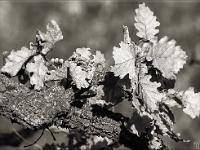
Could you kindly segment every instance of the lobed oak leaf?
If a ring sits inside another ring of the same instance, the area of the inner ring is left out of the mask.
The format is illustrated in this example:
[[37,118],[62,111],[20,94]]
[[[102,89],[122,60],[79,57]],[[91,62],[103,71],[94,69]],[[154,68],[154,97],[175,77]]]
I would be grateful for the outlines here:
[[113,56],[115,63],[116,64],[112,67],[111,68],[111,72],[113,72],[115,76],[119,76],[121,79],[125,77],[128,73],[130,79],[134,79],[136,75],[135,60],[135,49],[133,45],[131,44],[127,44],[123,42],[122,42],[118,45],[120,45],[120,48],[116,47],[113,48]]
[[38,31],[38,40],[41,41],[40,43],[43,48],[42,47],[41,53],[45,55],[51,50],[52,50],[53,47],[55,43],[63,39],[63,36],[60,28],[56,22],[57,21],[52,20],[51,21],[47,26],[47,32],[45,33],[40,32],[42,31]]
[[48,69],[45,65],[45,61],[44,58],[40,55],[36,55],[38,56],[34,56],[34,62],[32,63],[28,63],[26,66],[26,70],[30,73],[32,74],[30,78],[30,84],[33,85],[34,85],[34,89],[36,90],[40,90],[44,85],[45,78],[47,71],[48,73]]
[[175,122],[174,121],[174,117],[172,112],[167,105],[163,105],[162,103],[159,104],[156,111],[152,112],[147,111],[143,105],[143,101],[141,104],[141,101],[137,99],[133,99],[132,103],[134,107],[135,107],[138,114],[142,117],[146,116],[147,117],[150,119],[153,124],[153,126],[157,129],[155,130],[154,130],[156,134],[162,135],[166,135],[175,140],[176,141],[182,141],[182,140],[179,135],[174,132],[173,126]]
[[92,80],[95,76],[95,72],[96,70],[100,71],[101,70],[99,66],[102,66],[102,69],[105,65],[105,60],[104,56],[100,51],[96,51],[96,54],[93,55],[90,48],[77,48],[75,52],[73,54],[69,59],[69,66],[70,74],[72,78],[73,82],[77,87],[79,89],[83,88],[87,88],[92,84]]
[[51,20],[51,22],[47,25],[47,29],[46,38],[49,38],[49,41],[52,41],[54,43],[59,41],[63,39],[63,36],[61,30],[59,26],[55,20]]
[[135,19],[136,23],[134,24],[136,29],[138,30],[137,34],[136,34],[137,36],[146,40],[153,41],[155,39],[155,35],[159,32],[159,29],[155,29],[161,24],[156,20],[157,18],[149,8],[150,7],[145,6],[145,3],[141,3],[143,4],[139,4],[139,9],[138,7],[135,11],[136,14]]
[[[103,69],[105,66],[105,60],[104,56],[100,51],[96,51],[95,55],[94,53],[93,55],[92,52],[90,48],[77,48],[75,52],[73,54],[69,59],[69,68],[70,74],[74,83],[78,89],[84,88],[88,88],[92,83],[93,79],[94,78],[98,76],[99,71],[103,71]],[[95,76],[95,71],[97,71],[96,74]]]
[[89,87],[89,81],[88,83],[87,79],[89,80],[90,78],[91,80],[90,75],[94,74],[93,73],[82,70],[82,67],[81,66],[77,66],[76,63],[70,62],[70,66],[69,64],[70,69],[70,73],[72,77],[73,82],[75,83],[78,89],[85,88]]
[[75,52],[73,54],[69,59],[69,66],[70,74],[72,78],[73,81],[78,89],[84,88],[88,88],[92,79],[92,78],[94,74],[94,67],[91,63],[91,59],[92,55],[90,48],[77,48]]
[[24,64],[29,58],[35,54],[36,54],[36,51],[34,50],[29,50],[28,48],[24,47],[20,48],[22,49],[16,51],[12,50],[10,54],[7,56],[5,65],[1,68],[1,72],[6,73],[11,76],[13,76],[17,75],[17,74],[20,70]]
[[[168,105],[164,104],[163,102],[167,99],[166,97],[166,93],[160,93],[157,89],[160,85],[159,83],[153,82],[150,81],[151,75],[147,75],[143,77],[142,76],[139,82],[140,88],[139,90],[141,94],[140,93],[139,97],[134,95],[136,94],[133,93],[133,97],[132,104],[140,116],[143,117],[145,116],[149,118],[154,125],[153,126],[157,129],[155,130],[156,134],[164,135],[168,136],[176,141],[183,141],[183,139],[181,139],[179,135],[174,132],[173,127],[175,120],[174,116]],[[152,144],[154,143],[150,143],[150,145]]]
[[200,113],[200,93],[195,93],[193,88],[189,87],[191,88],[188,89],[184,92],[183,93],[182,97],[183,107],[184,105],[183,109],[184,113],[188,114],[192,119],[193,119],[197,117],[199,117]]
[[153,61],[153,66],[161,71],[162,74],[165,78],[170,79],[175,79],[176,77],[176,75],[186,62],[187,55],[186,54],[181,48],[180,46],[176,46],[176,42],[174,40],[168,41],[168,36],[167,38],[166,36],[162,38],[155,44],[153,46],[149,51],[147,55],[147,60],[152,61]]
[[161,84],[156,82],[152,82],[150,81],[151,77],[150,75],[147,75],[145,76],[140,79],[139,84],[141,88],[141,95],[143,100],[146,105],[147,109],[151,112],[156,111],[154,110],[158,110],[158,102],[161,102],[164,97],[165,99],[165,94],[159,92],[157,88],[161,86]]

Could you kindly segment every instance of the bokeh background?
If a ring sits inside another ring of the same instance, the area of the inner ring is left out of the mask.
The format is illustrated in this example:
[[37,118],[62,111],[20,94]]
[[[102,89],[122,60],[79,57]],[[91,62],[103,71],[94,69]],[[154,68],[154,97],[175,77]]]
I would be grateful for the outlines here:
[[[123,40],[122,25],[127,25],[130,31],[130,35],[133,41],[137,42],[136,31],[134,27],[134,9],[143,1],[119,0],[91,0],[81,1],[77,0],[73,1],[41,1],[37,0],[27,1],[11,1],[0,1],[0,51],[1,53],[6,50],[19,49],[23,46],[29,46],[29,42],[34,41],[36,30],[39,29],[45,32],[47,23],[54,18],[63,30],[64,40],[58,43],[57,44],[55,50],[48,57],[57,57],[65,59],[69,57],[76,48],[81,47],[89,47],[96,50],[101,50],[105,55],[108,65],[113,64],[112,51],[113,46],[118,46],[119,41]],[[194,63],[189,63],[193,60],[200,60],[200,1],[196,0],[161,0],[145,1],[158,18],[161,24],[159,38],[166,35],[171,39],[175,39],[178,43],[188,55],[188,63],[179,73],[176,85],[176,89],[184,90],[191,86],[195,87],[196,91],[200,91],[200,64]],[[195,149],[194,143],[199,144],[200,146],[200,119],[192,119],[177,108],[175,111],[177,122],[175,129],[176,131],[181,133],[186,139],[191,139],[191,142],[186,144],[182,143],[176,143],[166,138],[166,141],[171,149]],[[20,129],[21,127],[17,125],[12,125],[9,120],[8,120],[0,116],[0,133],[6,133],[13,132],[13,128]],[[43,143],[52,143],[53,140],[48,132],[45,132],[44,136],[39,140],[38,145],[43,145]],[[65,134],[57,135],[58,142],[66,141]],[[119,111],[126,111],[128,106],[123,104],[118,107]],[[37,133],[29,139],[26,139],[32,142],[41,134]],[[0,149],[15,149],[17,148],[7,147],[0,147]],[[3,56],[0,54],[0,64],[2,65]],[[23,142],[19,149],[24,149],[23,145],[28,143]],[[26,149],[31,149],[34,147],[30,147]]]

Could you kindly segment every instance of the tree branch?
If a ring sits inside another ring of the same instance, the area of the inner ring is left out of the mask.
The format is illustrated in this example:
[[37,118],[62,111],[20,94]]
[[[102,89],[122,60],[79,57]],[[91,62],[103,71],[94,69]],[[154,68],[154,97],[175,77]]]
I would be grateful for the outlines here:
[[70,88],[65,90],[61,85],[56,84],[47,89],[45,89],[39,92],[31,90],[23,85],[13,81],[5,76],[1,74],[0,77],[0,85],[1,83],[0,92],[0,114],[24,126],[24,127],[37,130],[47,127],[53,124],[53,123],[70,128],[77,128],[86,131],[88,135],[92,134],[98,135],[107,136],[112,139],[116,139],[120,132],[120,127],[123,123],[113,120],[112,118],[95,116],[90,108],[87,104],[80,108],[75,106],[71,106],[70,103],[74,97],[74,91]]
[[[86,136],[96,135],[111,138],[114,142],[118,142],[122,135],[123,135],[124,140],[120,140],[120,141],[126,145],[125,138],[130,138],[125,136],[121,131],[125,129],[124,124],[126,124],[129,119],[117,113],[115,113],[104,108],[97,106],[92,107],[86,102],[81,108],[71,104],[74,98],[74,92],[72,88],[65,89],[65,88],[57,83],[50,87],[38,92],[33,90],[31,90],[24,85],[16,82],[4,75],[0,74],[0,115],[2,115],[13,121],[22,125],[26,128],[37,130],[46,128],[54,124],[61,127],[72,129],[76,129],[80,131],[85,133]],[[142,146],[147,145],[147,143],[140,143]]]

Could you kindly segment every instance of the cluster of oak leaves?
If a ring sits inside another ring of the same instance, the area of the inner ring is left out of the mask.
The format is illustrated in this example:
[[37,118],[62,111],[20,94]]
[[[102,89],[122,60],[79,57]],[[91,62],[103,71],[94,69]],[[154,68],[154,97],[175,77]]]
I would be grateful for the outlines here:
[[[151,149],[160,149],[162,145],[162,141],[158,135],[166,135],[177,141],[182,140],[179,134],[174,133],[173,128],[173,124],[175,123],[173,114],[170,109],[170,107],[175,107],[182,108],[184,112],[194,118],[200,116],[200,93],[195,93],[193,88],[189,88],[185,91],[177,91],[168,87],[163,85],[163,80],[172,81],[176,79],[176,75],[186,62],[187,56],[180,46],[177,46],[175,40],[169,40],[167,36],[160,39],[156,36],[159,31],[157,28],[160,24],[157,20],[152,11],[143,3],[135,11],[135,23],[134,25],[138,31],[136,34],[140,39],[137,45],[130,39],[128,28],[124,25],[124,41],[120,42],[118,47],[113,47],[113,56],[115,63],[109,71],[114,73],[114,75],[122,79],[127,75],[132,86],[126,89],[132,93],[132,104],[133,106],[141,117],[146,116],[151,120],[151,133],[152,137],[149,141],[149,145]],[[15,51],[13,49],[6,59],[5,65],[1,68],[1,72],[7,74],[12,77],[17,76],[21,70],[29,76],[30,83],[36,91],[44,88],[47,81],[66,79],[70,73],[72,84],[79,89],[91,87],[94,76],[99,73],[95,71],[100,67],[105,68],[105,59],[103,54],[99,51],[93,51],[89,48],[77,48],[76,50],[70,58],[64,62],[61,61],[62,65],[58,67],[55,65],[55,61],[47,61],[46,56],[53,48],[55,43],[63,39],[62,33],[59,27],[55,21],[51,21],[47,26],[47,32],[45,33],[38,31],[36,37],[36,42],[30,44],[30,48],[23,47],[19,50]],[[133,123],[131,127],[132,132],[140,136]]]

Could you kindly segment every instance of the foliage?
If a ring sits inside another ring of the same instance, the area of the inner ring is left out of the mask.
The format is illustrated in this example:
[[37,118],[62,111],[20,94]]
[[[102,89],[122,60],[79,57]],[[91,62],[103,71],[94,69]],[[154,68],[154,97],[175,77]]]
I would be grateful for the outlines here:
[[48,70],[48,69],[45,65],[45,63],[44,58],[40,55],[36,56],[34,56],[34,63],[28,63],[26,67],[26,70],[31,74],[32,74],[30,78],[30,81],[31,85],[34,85],[36,90],[40,90],[40,88],[41,88],[45,85],[43,85],[45,78],[46,73]]
[[12,50],[10,54],[6,59],[6,64],[1,68],[1,72],[4,72],[10,75],[11,76],[15,76],[19,71],[27,60],[37,52],[34,50],[29,50],[28,48],[24,47],[22,47],[21,50],[16,51]]
[[128,44],[123,42],[120,43],[120,48],[114,47],[113,50],[113,57],[115,61],[115,66],[112,67],[111,71],[114,72],[115,76],[119,76],[121,78],[125,78],[123,77],[127,74],[129,74],[130,79],[134,79],[135,75],[136,77],[135,70],[135,50],[132,44]]
[[153,61],[153,66],[158,69],[162,72],[162,74],[165,78],[172,79],[176,77],[175,74],[177,74],[180,69],[184,67],[182,66],[187,62],[185,61],[187,57],[185,53],[180,47],[181,46],[176,46],[176,41],[174,40],[168,41],[168,37],[164,37],[160,39],[159,42],[155,43],[152,47],[150,45],[149,55],[148,53],[147,60],[149,61]]
[[104,55],[102,55],[98,50],[94,56],[91,52],[90,48],[77,48],[76,50],[70,58],[69,57],[69,62],[70,74],[72,78],[73,82],[77,87],[79,89],[84,88],[88,88],[90,85],[95,73],[95,71],[98,65],[102,65],[103,68],[105,62]]
[[183,111],[187,114],[191,116],[193,119],[198,116],[200,115],[200,105],[199,100],[200,102],[199,96],[200,98],[200,93],[195,93],[193,88],[191,88],[187,89],[187,90],[183,92],[182,97],[182,99],[184,107]]
[[146,39],[144,40],[149,40],[151,41],[155,39],[155,35],[159,32],[159,30],[155,28],[157,27],[161,24],[155,19],[157,19],[156,16],[154,16],[152,11],[147,7],[146,8],[145,3],[141,3],[143,4],[139,4],[139,8],[135,10],[136,14],[135,19],[136,23],[134,24],[136,28],[138,31],[136,35],[141,38]]
[[[22,47],[22,49],[17,51],[11,51],[10,55],[6,58],[6,64],[2,67],[1,72],[11,76],[20,76],[19,72],[27,73],[31,84],[35,90],[39,91],[45,88],[48,88],[47,83],[50,81],[58,81],[67,80],[66,86],[71,87],[75,92],[75,103],[79,97],[78,103],[84,105],[84,92],[90,93],[91,97],[87,98],[85,103],[89,103],[92,109],[94,106],[105,107],[107,110],[107,106],[112,107],[117,103],[106,101],[106,92],[110,92],[111,98],[113,93],[107,89],[106,78],[111,73],[113,82],[121,91],[120,100],[127,100],[131,101],[133,108],[140,117],[148,120],[148,124],[143,131],[137,131],[137,125],[132,123],[130,118],[124,127],[138,137],[145,137],[148,141],[149,149],[162,149],[166,148],[162,140],[162,136],[167,136],[176,141],[185,141],[180,136],[174,132],[173,127],[175,123],[175,118],[173,113],[170,108],[176,106],[183,109],[183,112],[194,118],[200,116],[200,93],[195,93],[193,87],[181,92],[174,90],[172,86],[164,83],[174,82],[177,74],[186,62],[186,53],[178,46],[176,46],[176,41],[172,40],[168,41],[168,37],[164,37],[160,39],[156,36],[159,32],[157,28],[160,24],[157,20],[152,11],[143,3],[135,11],[135,26],[138,31],[136,34],[139,38],[139,42],[132,42],[129,34],[128,27],[123,26],[124,32],[124,40],[119,43],[120,47],[113,47],[113,56],[115,63],[111,68],[106,68],[104,55],[99,51],[94,51],[89,48],[77,48],[70,58],[64,61],[57,58],[50,61],[45,57],[53,48],[55,43],[63,39],[62,33],[56,22],[52,21],[47,27],[47,32],[43,33],[39,30],[36,36],[36,42],[28,48]],[[84,144],[79,146],[83,148],[89,148],[93,147],[97,148],[105,145],[111,147],[113,143],[106,137],[97,136],[89,137]],[[127,79],[130,85],[123,81]],[[99,142],[104,144],[97,145]],[[115,89],[114,85],[111,89]],[[133,113],[132,118],[135,118]]]

